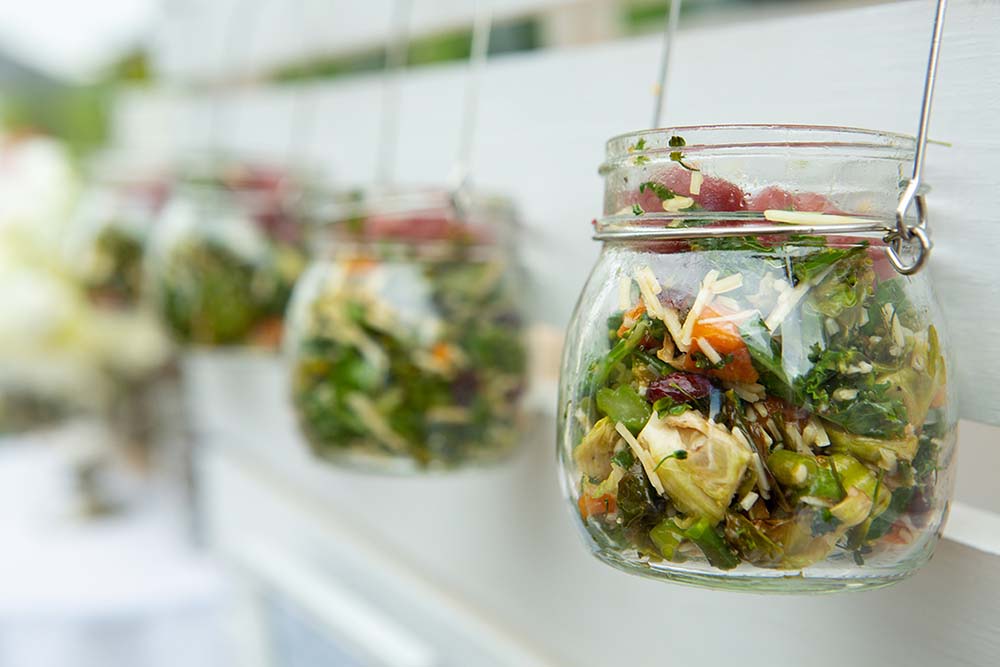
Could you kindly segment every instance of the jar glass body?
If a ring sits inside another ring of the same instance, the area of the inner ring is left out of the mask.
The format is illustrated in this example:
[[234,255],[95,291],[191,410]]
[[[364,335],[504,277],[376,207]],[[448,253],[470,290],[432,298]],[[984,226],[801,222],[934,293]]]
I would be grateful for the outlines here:
[[168,192],[166,180],[150,178],[145,180],[124,180],[94,183],[84,195],[75,215],[67,246],[82,285],[95,305],[116,309],[133,309],[140,304],[144,284],[143,267],[147,241]]
[[525,383],[525,350],[518,289],[520,271],[509,241],[514,223],[510,209],[495,200],[479,200],[457,212],[442,192],[428,191],[366,197],[329,215],[318,227],[314,258],[294,291],[285,346],[292,373],[292,400],[302,432],[314,454],[335,464],[374,472],[403,473],[492,464],[509,456],[517,442],[520,402]]
[[[907,277],[893,272],[880,235],[854,233],[739,235],[731,229],[783,220],[796,224],[854,225],[859,220],[890,219],[912,144],[906,138],[821,128],[738,128],[683,128],[651,134],[643,146],[627,152],[641,137],[609,141],[605,213],[597,231],[610,233],[569,326],[560,387],[559,451],[564,489],[588,545],[601,560],[633,573],[685,583],[760,591],[822,591],[878,587],[906,577],[930,557],[946,515],[952,489],[957,415],[946,332],[926,272]],[[688,228],[704,238],[657,238],[663,228]],[[713,235],[705,229],[726,227],[729,235]]]
[[306,252],[294,194],[279,188],[243,190],[188,186],[179,190],[164,207],[153,238],[149,268],[150,290],[161,318],[174,338],[181,344],[205,346],[251,346],[275,350],[281,339],[284,312],[295,281],[305,267]]

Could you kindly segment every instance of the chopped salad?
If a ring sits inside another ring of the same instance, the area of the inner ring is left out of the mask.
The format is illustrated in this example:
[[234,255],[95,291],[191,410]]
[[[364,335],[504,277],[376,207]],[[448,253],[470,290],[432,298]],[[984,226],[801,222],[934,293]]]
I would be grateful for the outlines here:
[[[569,398],[575,497],[580,518],[597,544],[647,562],[699,562],[721,571],[744,565],[798,571],[828,559],[859,563],[918,544],[942,516],[948,493],[941,484],[954,436],[954,418],[948,410],[947,370],[938,335],[918,294],[886,265],[883,248],[859,238],[796,236],[736,237],[639,244],[617,272],[617,308],[606,321],[607,345],[587,362]],[[751,198],[720,178],[704,177],[686,165],[642,184],[630,196],[637,215],[657,207],[669,212],[677,199],[684,210],[837,212],[824,196],[792,195],[771,187]]]
[[491,462],[507,455],[516,444],[519,400],[524,388],[526,357],[521,318],[506,259],[490,248],[477,247],[462,231],[445,220],[399,218],[354,220],[349,224],[366,243],[341,245],[331,260],[316,264],[304,277],[292,303],[293,402],[306,438],[318,456],[371,468],[386,468],[393,460],[405,468],[445,468]]
[[284,312],[294,284],[307,263],[305,246],[295,213],[280,191],[246,193],[218,191],[208,191],[180,197],[166,208],[158,235],[156,282],[159,307],[162,318],[175,338],[183,343],[203,345],[249,345],[271,348],[278,346],[282,333]]

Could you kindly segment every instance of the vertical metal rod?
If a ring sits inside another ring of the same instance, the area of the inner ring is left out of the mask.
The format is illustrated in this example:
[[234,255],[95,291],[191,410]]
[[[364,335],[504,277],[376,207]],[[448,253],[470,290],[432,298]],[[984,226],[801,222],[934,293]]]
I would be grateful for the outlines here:
[[[927,228],[927,207],[924,195],[920,190],[928,136],[928,130],[947,0],[938,0],[925,79],[920,119],[916,141],[914,163],[912,175],[900,196],[895,212],[896,230],[887,238],[890,242],[886,248],[888,258],[893,267],[902,275],[911,275],[919,271],[926,261],[932,248],[932,244]],[[912,259],[905,259],[902,255],[903,245],[914,240],[920,242]],[[910,207],[915,207],[917,222],[912,226],[906,221]]]
[[[292,168],[295,159],[305,157],[308,139],[314,128],[316,116],[314,105],[309,103],[309,97],[305,91],[306,84],[301,80],[293,84],[295,88],[292,93],[292,107],[288,140],[286,151],[285,161],[288,168]],[[310,18],[312,14],[308,9],[311,5],[310,0],[298,0],[300,28],[304,31],[312,25]]]
[[376,182],[389,185],[394,177],[400,121],[400,91],[402,80],[402,71],[405,65],[409,43],[409,33],[412,10],[412,0],[395,0],[386,45],[386,65],[383,83],[382,105],[378,160],[376,167]]
[[[253,3],[242,0],[233,0],[228,18],[223,28],[222,42],[220,46],[220,71],[212,84],[215,90],[214,102],[208,128],[211,134],[208,138],[208,146],[221,153],[224,146],[222,139],[223,135],[222,108],[226,96],[225,69],[227,64],[236,60],[236,56],[244,45],[249,43],[248,34],[252,32],[251,27],[256,13],[248,8]],[[249,59],[246,60],[247,72],[236,72],[249,75]],[[229,126],[233,127],[237,124],[231,122]]]
[[451,177],[453,189],[457,191],[465,186],[471,172],[475,133],[478,119],[479,101],[484,68],[488,55],[493,13],[491,0],[474,0],[474,20],[467,79],[465,90],[458,149]]
[[946,6],[946,0],[938,0],[930,51],[925,79],[922,105],[916,144],[916,148],[912,180],[919,184],[922,176],[922,172],[926,151],[928,130],[933,99]]
[[678,26],[682,0],[670,0],[670,4],[665,27],[661,59],[651,128],[657,128],[661,126],[666,104],[667,81],[669,73],[669,68],[673,47]]

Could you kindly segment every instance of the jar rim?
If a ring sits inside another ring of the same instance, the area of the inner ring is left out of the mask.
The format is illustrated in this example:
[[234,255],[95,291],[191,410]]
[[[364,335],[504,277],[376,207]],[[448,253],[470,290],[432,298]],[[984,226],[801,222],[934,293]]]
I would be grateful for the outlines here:
[[[627,132],[608,139],[605,145],[606,159],[599,170],[603,173],[622,160],[643,156],[647,157],[667,154],[679,150],[702,154],[732,150],[763,149],[829,149],[834,148],[848,150],[857,155],[894,159],[912,159],[915,149],[915,139],[911,135],[855,127],[800,124],[707,124],[703,125],[676,126]],[[683,137],[683,146],[670,145],[672,137]]]
[[350,189],[318,191],[313,193],[316,197],[307,204],[308,211],[305,216],[311,223],[322,227],[374,216],[383,217],[398,217],[442,214],[448,217],[460,218],[463,210],[489,214],[512,214],[514,210],[513,202],[509,197],[497,193],[475,189],[463,189],[459,191],[441,186],[427,185],[390,185]]

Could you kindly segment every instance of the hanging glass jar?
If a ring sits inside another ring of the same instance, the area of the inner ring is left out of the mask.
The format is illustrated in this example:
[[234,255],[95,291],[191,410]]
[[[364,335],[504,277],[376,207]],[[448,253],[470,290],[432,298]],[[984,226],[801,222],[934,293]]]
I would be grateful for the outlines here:
[[147,242],[156,219],[169,191],[169,185],[164,178],[151,175],[143,178],[125,177],[111,179],[99,178],[87,189],[78,208],[70,234],[69,250],[80,281],[92,302],[99,306],[117,309],[133,309],[139,305],[144,282],[143,275],[143,262]]
[[302,195],[299,183],[276,172],[235,168],[216,175],[190,177],[165,206],[153,243],[151,269],[154,295],[160,315],[175,339],[182,344],[206,346],[251,346],[274,349],[280,341],[284,311],[293,285],[305,265],[305,250],[297,207]]
[[605,180],[604,217],[595,223],[603,248],[569,326],[560,387],[559,451],[563,486],[588,544],[597,558],[631,573],[705,586],[770,591],[821,591],[882,586],[909,575],[930,557],[945,518],[953,484],[956,407],[947,337],[927,272],[901,276],[890,262],[885,241],[913,157],[914,141],[907,137],[856,129],[792,126],[713,126],[676,128],[625,135],[610,140],[601,172]]
[[290,330],[286,345],[292,371],[292,398],[302,432],[315,454],[336,464],[382,472],[406,472],[489,464],[509,456],[516,443],[520,401],[525,384],[525,351],[518,284],[521,273],[513,249],[514,214],[507,200],[465,193],[457,202],[448,192],[436,190],[398,190],[365,195],[318,214],[311,265],[297,285],[289,315]]

